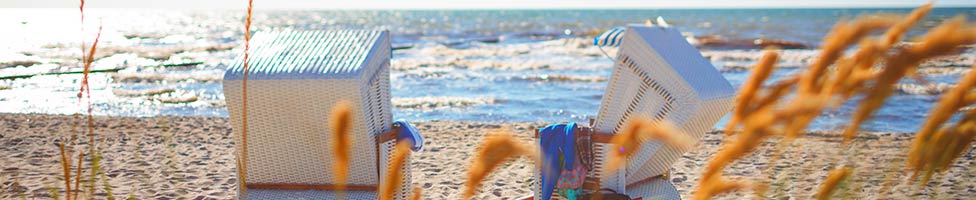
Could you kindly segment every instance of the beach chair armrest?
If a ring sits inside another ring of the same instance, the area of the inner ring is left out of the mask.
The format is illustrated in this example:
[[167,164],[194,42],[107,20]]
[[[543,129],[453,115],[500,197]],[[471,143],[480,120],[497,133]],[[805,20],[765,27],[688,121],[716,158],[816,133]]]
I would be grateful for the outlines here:
[[416,127],[403,120],[398,120],[393,123],[393,128],[396,129],[397,135],[397,142],[404,141],[408,141],[411,145],[411,149],[415,152],[421,151],[423,148],[423,138],[421,134]]

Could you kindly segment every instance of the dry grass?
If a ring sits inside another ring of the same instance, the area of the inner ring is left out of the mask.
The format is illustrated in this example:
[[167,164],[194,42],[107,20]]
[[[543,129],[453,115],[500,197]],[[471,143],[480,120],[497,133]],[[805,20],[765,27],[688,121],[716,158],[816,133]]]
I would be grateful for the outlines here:
[[[850,125],[844,132],[843,144],[848,145],[853,139],[860,124],[869,119],[893,92],[894,85],[903,78],[912,74],[919,64],[927,59],[956,52],[965,45],[976,42],[976,28],[966,23],[963,17],[953,18],[932,29],[916,44],[901,48],[894,47],[904,34],[909,29],[931,10],[930,3],[903,17],[887,15],[863,16],[849,22],[839,22],[824,40],[821,56],[801,73],[764,89],[759,86],[767,79],[776,59],[776,53],[767,53],[756,67],[741,89],[738,103],[726,130],[730,131],[741,126],[741,134],[727,138],[724,146],[707,165],[695,193],[695,199],[707,199],[724,192],[750,188],[762,195],[767,181],[746,186],[722,177],[722,170],[737,160],[751,153],[766,140],[774,136],[784,136],[773,155],[770,166],[775,165],[779,152],[790,145],[821,112],[835,107],[857,95],[865,96],[858,106]],[[949,106],[933,111],[933,116],[919,135],[916,144],[922,147],[914,158],[926,157],[933,160],[909,162],[914,163],[916,169],[942,169],[934,166],[946,167],[971,144],[973,134],[964,134],[975,130],[976,123],[961,122],[958,126],[934,134],[922,132],[932,132],[959,109],[965,106],[957,102],[966,102],[972,86],[976,79],[967,77],[959,80],[960,86],[945,96],[953,96],[953,102],[943,102]],[[829,179],[820,194],[830,194],[834,186]],[[847,57],[845,53],[853,44],[859,44],[857,52]],[[874,37],[872,32],[888,29],[882,36]],[[849,174],[852,168],[843,168],[838,173]],[[784,96],[794,90],[795,94],[791,99]]]
[[414,187],[413,192],[412,190],[412,195],[410,199],[413,200],[420,200],[422,196],[422,188],[420,187]]
[[249,58],[249,45],[251,21],[253,13],[253,0],[248,0],[248,6],[245,24],[245,30],[244,34],[245,38],[245,43],[243,63],[242,92],[242,112],[241,116],[242,120],[241,139],[241,149],[237,159],[239,190],[241,194],[246,194],[247,166],[247,160],[248,156],[247,152],[248,144],[247,145],[248,140],[247,135],[248,131],[247,108],[247,79],[249,72],[249,66],[248,62]]
[[[71,177],[70,173],[71,169],[69,160],[66,152],[64,143],[63,142],[59,144],[59,148],[61,153],[61,161],[63,172],[64,182],[65,184],[66,196],[70,196],[71,186]],[[69,200],[72,198],[68,197]]]
[[[741,87],[739,96],[738,96],[736,108],[737,108],[727,124],[726,130],[732,130],[737,123],[741,120],[740,117],[745,116],[753,109],[748,107],[752,105],[752,102],[758,100],[756,96],[758,91],[761,87],[763,82],[771,75],[776,63],[778,60],[778,53],[770,51],[763,56],[755,67],[753,67],[754,71],[750,75],[750,79],[746,80]],[[729,131],[725,133],[728,135],[734,132]]]
[[653,139],[662,142],[667,145],[673,146],[683,150],[690,150],[695,144],[695,140],[689,137],[670,123],[666,122],[656,122],[648,118],[634,117],[628,121],[620,133],[614,135],[610,143],[614,149],[620,148],[620,151],[614,151],[610,154],[606,169],[609,171],[616,171],[626,163],[624,162],[637,153],[641,148],[642,144]]
[[[958,81],[958,85],[943,95],[936,106],[932,110],[922,127],[917,134],[910,151],[908,160],[910,168],[914,169],[914,177],[924,172],[923,183],[928,181],[934,172],[943,171],[965,150],[969,148],[976,133],[976,111],[971,110],[964,114],[960,121],[948,127],[942,127],[958,110],[971,104],[967,99],[968,94],[976,87],[976,71],[972,70]],[[976,70],[976,65],[971,67]]]
[[352,136],[349,132],[352,124],[352,104],[347,101],[339,101],[333,108],[331,112],[331,117],[330,126],[332,129],[333,136],[332,145],[333,155],[335,160],[332,173],[335,175],[335,182],[339,191],[345,191],[350,161],[349,160]]
[[829,172],[828,176],[824,182],[821,186],[821,188],[816,195],[816,199],[820,200],[824,200],[829,199],[834,192],[841,183],[841,182],[846,180],[852,174],[852,169],[847,167],[843,167],[841,168],[835,169]]
[[520,156],[526,156],[531,158],[535,163],[539,163],[540,158],[537,153],[524,145],[520,144],[511,136],[496,130],[496,133],[488,136],[482,143],[472,162],[468,170],[468,179],[465,184],[465,188],[462,199],[469,199],[474,196],[480,186],[482,181],[496,168],[513,158]]
[[379,200],[393,200],[396,192],[400,189],[407,189],[398,187],[402,184],[403,171],[402,170],[410,153],[410,144],[407,142],[398,142],[395,147],[393,158],[389,165],[387,174],[380,189],[379,195]]
[[[81,85],[77,94],[78,101],[81,103],[83,97],[86,98],[87,108],[87,129],[89,141],[88,143],[89,154],[92,156],[97,145],[95,138],[94,126],[93,109],[91,102],[91,96],[89,82],[89,76],[102,32],[102,28],[100,25],[97,34],[91,46],[89,48],[83,40],[81,45],[83,66]],[[61,158],[61,165],[63,173],[65,198],[69,200],[76,199],[81,191],[80,184],[81,180],[82,164],[84,157],[84,152],[78,152],[77,165],[77,171],[75,177],[75,183],[73,188],[71,182],[72,178],[71,173],[71,153],[67,151],[68,145],[75,141],[76,137],[78,123],[77,122],[79,114],[75,113],[75,122],[72,127],[72,132],[70,138],[64,138],[59,142],[58,146]],[[84,23],[84,7],[85,1],[81,0],[79,7],[82,27]],[[92,181],[94,180],[95,171],[93,171],[92,176],[87,178]],[[96,162],[91,162],[93,169],[97,169]],[[94,193],[93,189],[89,189],[90,193]],[[82,28],[82,34],[84,32],[84,28]],[[57,194],[56,191],[51,193]]]

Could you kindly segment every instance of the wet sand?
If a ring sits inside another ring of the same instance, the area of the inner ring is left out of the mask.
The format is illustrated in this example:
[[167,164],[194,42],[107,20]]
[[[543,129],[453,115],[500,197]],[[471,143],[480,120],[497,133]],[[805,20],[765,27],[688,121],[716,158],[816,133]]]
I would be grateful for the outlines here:
[[[236,178],[231,131],[227,118],[213,117],[95,117],[95,129],[108,186],[100,178],[94,197],[105,200],[108,194],[106,187],[115,198],[158,199],[233,199],[236,194]],[[971,199],[976,198],[976,165],[972,148],[953,164],[947,175],[936,176],[927,188],[919,189],[907,181],[910,175],[904,172],[903,162],[891,159],[903,159],[905,148],[912,138],[910,134],[888,133],[862,133],[854,148],[842,151],[835,132],[812,132],[783,153],[784,157],[772,169],[772,175],[766,171],[773,144],[768,142],[758,153],[739,161],[725,171],[725,175],[742,180],[755,180],[759,177],[774,177],[768,195],[798,199],[810,199],[819,189],[819,185],[832,167],[840,163],[856,166],[854,179],[848,187],[861,189],[840,191],[840,197],[875,199],[884,196],[893,199]],[[69,115],[0,114],[0,199],[50,199],[55,192],[63,196],[64,186],[57,143],[71,138],[74,122],[81,122],[77,130],[84,130],[84,122]],[[425,151],[413,154],[413,183],[423,189],[424,199],[459,199],[466,177],[466,167],[481,140],[490,130],[499,128],[508,129],[526,143],[532,142],[532,130],[546,124],[538,123],[426,122],[416,124],[425,137]],[[528,194],[534,166],[526,160],[520,159],[504,166],[483,183],[477,199],[508,199]],[[684,197],[689,199],[704,165],[720,147],[723,137],[721,132],[710,132],[697,149],[685,155],[673,168],[671,179]],[[87,138],[79,134],[69,149],[73,157],[87,148]],[[753,195],[745,192],[725,195],[719,199],[739,199]],[[886,180],[892,180],[891,194],[879,193]],[[91,172],[86,166],[83,178]]]

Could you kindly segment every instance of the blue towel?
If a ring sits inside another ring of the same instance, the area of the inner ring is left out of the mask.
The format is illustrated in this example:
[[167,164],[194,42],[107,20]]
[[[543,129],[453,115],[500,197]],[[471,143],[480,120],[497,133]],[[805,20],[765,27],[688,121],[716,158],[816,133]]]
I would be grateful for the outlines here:
[[401,141],[406,140],[410,142],[412,151],[416,152],[422,150],[423,146],[423,138],[419,131],[412,125],[402,120],[398,120],[393,123],[398,126],[398,134],[397,138],[398,142]]
[[542,173],[542,200],[549,200],[551,197],[562,170],[572,170],[576,159],[575,146],[575,140],[574,131],[577,125],[573,122],[568,124],[558,124],[550,125],[544,128],[540,129],[540,147],[543,154]]

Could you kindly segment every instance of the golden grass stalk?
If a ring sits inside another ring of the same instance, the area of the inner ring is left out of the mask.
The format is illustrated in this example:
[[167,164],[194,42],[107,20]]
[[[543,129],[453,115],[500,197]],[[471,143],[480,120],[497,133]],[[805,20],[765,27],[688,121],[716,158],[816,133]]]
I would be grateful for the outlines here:
[[753,187],[749,184],[744,182],[726,180],[719,176],[713,176],[706,179],[704,177],[702,182],[694,193],[692,199],[697,200],[707,200],[716,195],[736,191],[748,190]]
[[[907,74],[912,73],[919,64],[925,59],[954,52],[962,45],[969,44],[976,42],[976,28],[965,27],[965,17],[955,17],[932,29],[915,45],[901,49],[893,55],[887,57],[884,70],[878,76],[872,89],[867,91],[866,97],[862,101],[852,117],[852,122],[844,132],[845,140],[852,138],[861,124],[872,116],[874,112],[882,106],[884,102],[893,92],[893,87],[895,83]],[[927,123],[919,132],[917,137],[925,138],[936,128]],[[937,115],[940,113],[932,113]]]
[[488,136],[481,144],[480,148],[475,155],[473,161],[468,170],[468,179],[465,185],[465,190],[462,199],[469,199],[476,193],[482,182],[493,170],[512,158],[520,156],[529,156],[535,163],[539,163],[539,155],[534,151],[518,142],[511,136],[500,132],[497,132]]
[[614,135],[610,143],[614,149],[621,149],[618,151],[612,151],[609,157],[607,164],[606,170],[611,171],[615,171],[625,164],[625,161],[636,153],[641,148],[642,144],[652,139],[658,140],[667,145],[675,147],[684,150],[690,150],[695,144],[695,140],[685,134],[670,123],[666,122],[655,122],[647,118],[641,117],[634,117],[629,120],[620,133]]
[[895,22],[892,18],[888,17],[872,16],[860,17],[852,22],[848,23],[838,23],[824,39],[824,44],[820,55],[801,77],[800,84],[800,93],[812,92],[819,91],[823,75],[828,67],[838,60],[843,54],[844,50],[849,46],[856,43],[860,39],[864,37],[872,31],[884,28],[889,26]]
[[[696,199],[704,199],[720,193],[715,191],[728,182],[721,178],[722,169],[755,150],[769,136],[781,134],[785,136],[779,147],[787,146],[829,105],[839,105],[857,93],[866,93],[868,98],[861,105],[853,123],[845,133],[845,141],[850,141],[859,124],[878,108],[890,94],[892,85],[914,69],[924,59],[952,52],[961,45],[970,43],[971,28],[962,28],[962,19],[951,20],[931,31],[921,43],[889,54],[889,49],[916,23],[932,9],[930,4],[917,9],[902,19],[883,15],[859,17],[855,21],[838,23],[824,41],[821,55],[803,72],[765,89],[756,87],[765,69],[755,68],[752,76],[741,89],[741,96],[726,131],[739,126],[743,127],[742,134],[725,144],[707,165],[696,193]],[[850,57],[843,57],[847,48],[860,41],[860,50]],[[890,27],[882,38],[867,38],[873,31]],[[796,87],[796,95],[787,100],[782,98]],[[874,69],[875,63],[884,63],[885,67],[878,70]],[[758,185],[749,187],[754,190],[761,190],[766,186]],[[776,158],[772,158],[770,166],[775,165]],[[952,35],[953,32],[968,32],[964,34]],[[774,157],[779,153],[773,152]]]
[[70,168],[71,170],[70,164],[67,153],[65,149],[65,145],[64,142],[60,142],[58,146],[60,151],[61,157],[61,164],[63,171],[63,175],[65,186],[65,193],[67,197],[65,198],[71,199],[69,194],[72,190],[71,189],[71,179]]
[[242,90],[242,123],[241,138],[242,140],[241,149],[237,160],[239,184],[239,189],[242,194],[246,194],[247,167],[248,149],[248,132],[247,95],[247,80],[249,72],[249,66],[248,62],[249,58],[249,45],[251,21],[253,13],[253,0],[248,0],[248,4],[247,13],[245,21],[245,28],[244,35],[245,39],[243,65]]
[[[913,170],[913,179],[918,177],[919,173],[924,175],[921,180],[921,184],[928,183],[932,176],[937,172],[942,172],[948,169],[953,162],[967,150],[970,149],[974,139],[976,139],[976,111],[968,111],[960,121],[953,125],[941,128],[927,139],[916,137],[909,154],[909,160],[908,167]],[[943,99],[952,97],[946,96]]]
[[421,200],[422,194],[422,188],[420,187],[414,187],[412,195],[410,199],[413,200]]
[[972,92],[974,93],[970,93],[965,96],[963,102],[968,105],[968,104],[972,104],[976,103],[976,92]]
[[702,176],[700,185],[708,185],[710,180],[719,180],[712,177],[719,176],[724,168],[735,160],[739,159],[752,151],[761,144],[764,138],[770,136],[770,132],[766,130],[762,126],[770,123],[775,120],[775,116],[769,112],[771,108],[767,107],[756,112],[746,119],[743,131],[733,142],[724,144],[722,150],[716,153],[714,157],[709,161]]
[[932,156],[927,152],[941,150],[943,146],[932,146],[937,144],[933,137],[933,132],[947,122],[954,113],[961,108],[966,106],[965,102],[968,94],[976,85],[976,63],[970,68],[974,69],[958,80],[957,85],[942,96],[936,106],[932,108],[929,116],[917,133],[912,145],[909,155],[909,166],[917,170],[923,169],[928,161],[933,158],[925,156]]
[[402,169],[410,153],[410,144],[407,142],[398,142],[395,146],[394,155],[388,166],[388,170],[380,191],[380,200],[392,200],[396,192],[402,184],[403,174]]
[[933,6],[933,2],[930,2],[914,10],[909,14],[900,22],[891,27],[888,32],[887,31],[883,37],[883,41],[885,46],[889,46],[896,44],[901,38],[913,25],[919,21],[930,12]]
[[842,167],[837,169],[831,170],[828,174],[828,176],[822,185],[820,189],[816,195],[816,199],[823,200],[830,199],[831,194],[833,194],[834,190],[839,186],[841,182],[845,180],[852,172],[851,168],[846,167]]
[[732,115],[725,129],[726,131],[726,135],[730,135],[742,117],[748,115],[750,111],[749,107],[754,100],[757,99],[757,94],[762,85],[763,82],[771,75],[776,63],[778,60],[778,53],[769,50],[761,59],[757,65],[753,68],[754,70],[749,77],[743,84],[740,90],[740,95],[738,99],[738,102]]
[[346,184],[348,175],[350,159],[349,157],[351,148],[352,136],[349,132],[352,125],[352,111],[353,107],[351,103],[341,99],[331,110],[330,126],[332,129],[332,138],[333,152],[335,160],[332,173],[335,175],[335,181],[338,191],[344,191]]
[[[78,158],[76,175],[74,188],[80,188],[80,186],[82,170],[83,152],[79,152],[79,154]],[[74,191],[74,195],[72,196],[67,196],[69,195],[66,191],[66,198],[71,199],[78,199],[78,194],[80,193],[80,189],[79,191]]]

